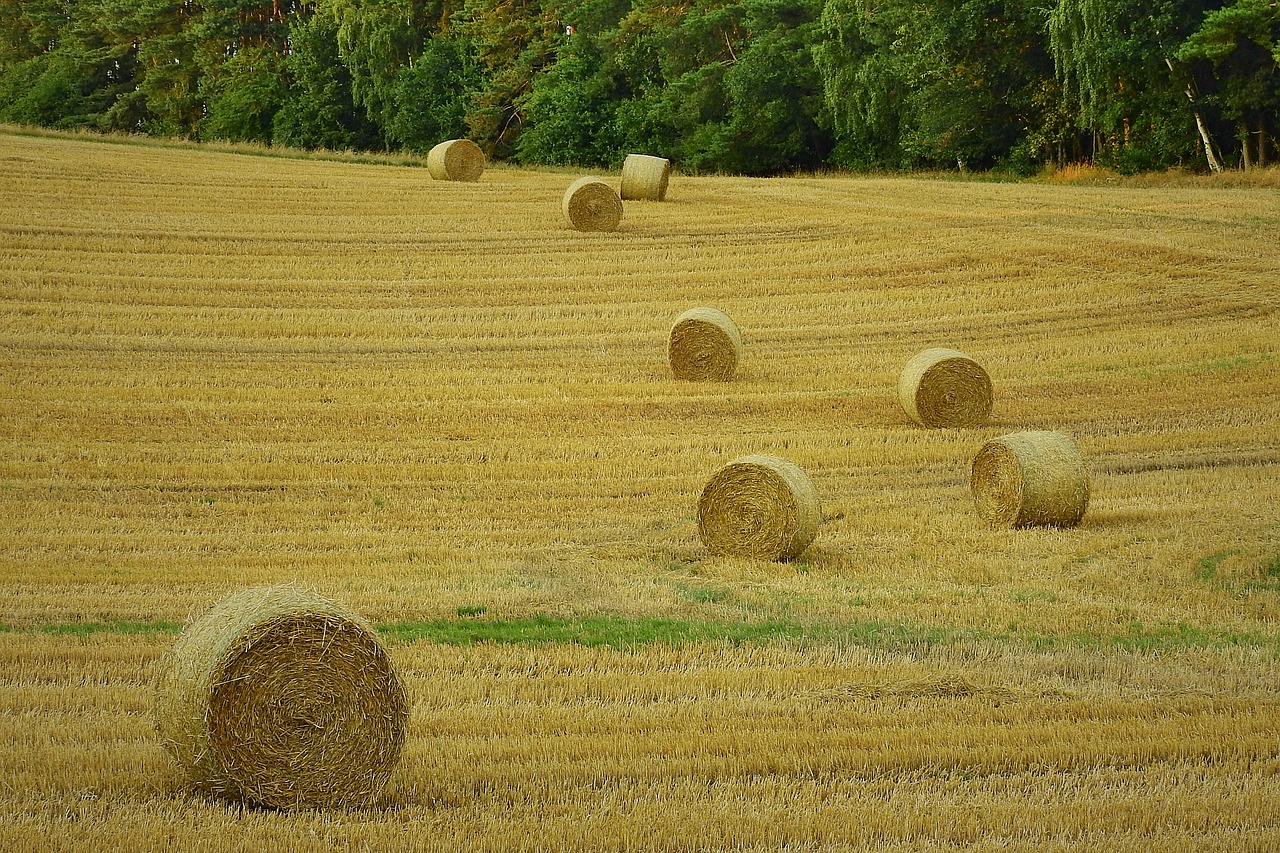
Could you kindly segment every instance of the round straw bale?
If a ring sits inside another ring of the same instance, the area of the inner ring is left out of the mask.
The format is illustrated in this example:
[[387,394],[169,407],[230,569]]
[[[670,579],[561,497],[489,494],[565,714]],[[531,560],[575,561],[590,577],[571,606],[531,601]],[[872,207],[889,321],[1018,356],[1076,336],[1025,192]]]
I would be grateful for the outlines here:
[[697,381],[727,381],[733,377],[742,353],[743,344],[739,329],[730,317],[718,309],[707,307],[687,309],[675,319],[669,335],[668,350],[669,361],[674,375],[677,379]]
[[473,141],[466,139],[454,139],[437,144],[428,152],[427,163],[428,170],[434,180],[472,182],[479,179],[485,168],[485,157],[479,146]]
[[588,176],[574,181],[567,190],[562,201],[562,209],[565,217],[574,228],[580,231],[613,231],[619,226],[623,212],[622,201],[610,185],[599,178]]
[[409,707],[407,695],[389,657],[370,626],[360,618],[315,593],[287,586],[245,588],[224,598],[186,628],[160,665],[154,714],[160,740],[200,790],[246,803],[275,808],[344,807],[370,805],[388,779],[404,746]]
[[979,426],[990,416],[993,395],[992,382],[983,367],[962,352],[944,348],[925,349],[911,358],[901,371],[898,383],[898,398],[906,413],[919,424],[930,428]]
[[1083,461],[1075,445],[1068,436],[1056,431],[1023,431],[987,441],[973,460],[971,486],[978,514],[993,524],[1006,527],[1043,526],[1068,527],[1078,524],[1084,515],[1089,497],[1089,480]]
[[637,200],[664,201],[668,186],[670,171],[670,161],[664,158],[632,153],[625,158],[621,174],[620,194],[623,200]]
[[815,538],[821,519],[820,501],[814,484],[804,471],[789,461],[774,456],[756,455],[736,459],[716,472],[707,483],[699,499],[697,517],[700,536],[710,554],[784,560],[796,558]]

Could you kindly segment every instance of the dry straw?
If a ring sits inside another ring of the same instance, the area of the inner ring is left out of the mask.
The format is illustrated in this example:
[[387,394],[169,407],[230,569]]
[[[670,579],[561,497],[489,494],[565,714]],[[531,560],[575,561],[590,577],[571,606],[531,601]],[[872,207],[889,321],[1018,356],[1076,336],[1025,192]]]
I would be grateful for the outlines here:
[[187,627],[162,661],[157,686],[155,713],[159,739],[180,763],[196,788],[249,804],[277,808],[347,807],[370,805],[382,789],[398,761],[404,744],[410,703],[388,655],[369,624],[325,598],[291,586],[245,588],[226,597]]
[[439,143],[429,151],[427,159],[428,170],[434,180],[472,182],[479,179],[485,168],[485,157],[479,146],[469,139],[455,139]]
[[728,315],[718,309],[707,307],[690,308],[677,317],[670,331],[668,346],[669,363],[676,379],[698,381],[727,381],[734,376],[742,354],[742,339],[738,327]]
[[619,226],[623,212],[622,201],[611,186],[599,178],[588,176],[576,180],[567,190],[562,201],[562,210],[569,223],[578,231],[613,231]]
[[949,428],[978,426],[985,423],[991,412],[993,395],[992,383],[984,368],[964,353],[944,348],[925,349],[911,358],[901,372],[898,383],[898,396],[904,411],[918,424],[931,428]]
[[623,200],[663,201],[667,191],[670,173],[670,164],[669,159],[634,153],[627,156],[622,167],[620,193]]
[[1007,527],[1020,527],[1036,525],[1068,527],[1078,524],[1084,515],[1089,497],[1088,475],[1079,452],[1069,437],[1057,431],[1026,431],[1007,435],[987,442],[973,460],[971,487],[978,513],[992,524]]
[[759,455],[739,458],[717,471],[707,483],[699,499],[697,515],[700,537],[711,555],[788,560],[799,556],[814,539],[821,521],[821,508],[816,488],[806,473],[793,463],[777,457]]

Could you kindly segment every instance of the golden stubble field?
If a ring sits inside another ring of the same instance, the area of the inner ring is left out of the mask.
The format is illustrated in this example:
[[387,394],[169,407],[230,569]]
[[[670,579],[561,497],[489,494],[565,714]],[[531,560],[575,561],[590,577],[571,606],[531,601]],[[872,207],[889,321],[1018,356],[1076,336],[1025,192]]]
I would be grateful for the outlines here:
[[[478,184],[432,183],[425,169],[17,133],[0,132],[0,849],[595,850],[786,849],[1276,849],[1280,827],[1280,193],[1190,180],[1161,187],[821,176],[771,179],[673,177],[667,203],[629,202],[618,233],[577,234],[560,219],[559,198],[578,173],[490,168]],[[241,809],[190,794],[152,729],[152,672],[184,621],[238,586],[292,581],[317,589],[383,626],[415,700],[405,757],[378,809],[289,814]],[[784,456],[808,471],[821,494],[824,522],[812,547],[791,564],[708,558],[696,535],[696,496],[717,467],[749,452]],[[971,459],[987,438],[1026,428],[1063,430],[1076,440],[1091,474],[1092,503],[1076,530],[992,530],[975,515],[967,481]],[[996,385],[993,420],[981,429],[930,431],[913,426],[895,401],[895,381],[907,358],[932,345],[961,349],[983,363]],[[741,327],[747,350],[735,381],[708,385],[670,379],[664,345],[673,318],[697,304],[723,308]],[[413,631],[510,631],[481,644]]]

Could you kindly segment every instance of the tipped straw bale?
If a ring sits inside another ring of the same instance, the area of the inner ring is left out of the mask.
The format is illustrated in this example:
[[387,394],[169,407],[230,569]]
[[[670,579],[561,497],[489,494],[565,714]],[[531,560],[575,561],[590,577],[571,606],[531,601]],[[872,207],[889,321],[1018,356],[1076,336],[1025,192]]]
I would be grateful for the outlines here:
[[777,457],[758,455],[738,458],[717,471],[707,483],[699,499],[697,515],[700,536],[710,554],[781,560],[790,560],[800,555],[815,537],[821,520],[821,508],[816,488],[806,473],[793,463]]
[[576,180],[567,190],[562,201],[562,210],[569,223],[578,231],[613,231],[619,226],[623,212],[622,201],[610,185],[599,178],[588,176]]
[[668,347],[669,360],[674,376],[678,379],[697,381],[727,381],[733,377],[742,354],[742,339],[738,327],[728,315],[717,309],[708,307],[690,308],[677,317],[670,331]]
[[409,707],[407,695],[388,655],[368,623],[325,598],[291,586],[248,588],[229,595],[188,626],[160,665],[154,715],[160,740],[186,771],[193,785],[210,793],[251,804],[276,808],[346,807],[370,805],[397,764],[404,743]]
[[1089,480],[1083,461],[1075,445],[1069,437],[1057,431],[1026,431],[1011,434],[986,442],[974,459],[971,476],[971,488],[978,513],[992,524],[1007,527],[1020,527],[1036,525],[1068,527],[1077,525],[1084,515],[1089,497]]
[[899,401],[907,414],[917,423],[928,428],[951,428],[977,426],[985,423],[991,412],[993,395],[992,383],[984,368],[964,353],[944,348],[925,349],[910,359],[901,371],[898,384]]
[[485,157],[479,146],[469,139],[455,139],[439,143],[429,151],[427,159],[428,170],[434,180],[449,181],[473,182],[479,179],[485,167]]
[[664,201],[667,190],[670,172],[670,164],[669,159],[634,153],[627,156],[622,167],[620,193],[623,200],[637,200]]

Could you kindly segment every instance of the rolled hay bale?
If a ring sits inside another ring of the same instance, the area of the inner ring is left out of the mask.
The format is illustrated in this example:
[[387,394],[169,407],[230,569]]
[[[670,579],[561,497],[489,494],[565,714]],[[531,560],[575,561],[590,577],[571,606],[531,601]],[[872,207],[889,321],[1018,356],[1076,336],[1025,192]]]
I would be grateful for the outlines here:
[[774,456],[754,455],[736,459],[717,471],[706,484],[699,499],[697,517],[700,536],[710,555],[789,560],[799,556],[814,539],[821,521],[821,508],[817,491],[807,474],[791,462]]
[[429,151],[427,159],[428,171],[434,180],[447,181],[473,182],[479,179],[485,168],[485,156],[477,144],[467,139],[455,139],[439,143]]
[[900,373],[898,384],[898,398],[905,412],[917,423],[928,428],[952,428],[978,426],[986,422],[992,410],[993,389],[990,377],[982,366],[962,352],[944,348],[931,348],[918,353],[909,360]]
[[1007,527],[1044,526],[1067,527],[1078,525],[1084,514],[1089,500],[1089,479],[1081,456],[1072,440],[1063,433],[1054,431],[1023,431],[987,441],[973,460],[971,487],[978,513],[991,524]]
[[619,226],[623,212],[622,201],[610,185],[597,177],[587,176],[574,181],[567,190],[562,201],[562,210],[570,225],[580,231],[613,231]]
[[697,307],[686,310],[676,318],[669,333],[668,352],[669,360],[674,376],[678,379],[696,381],[728,381],[735,374],[743,349],[741,334],[737,326],[729,316],[716,308]]
[[291,586],[249,587],[227,596],[186,627],[171,651],[162,659],[156,687],[155,720],[159,738],[198,789],[233,800],[273,808],[354,807],[372,804],[400,758],[409,714],[409,700],[389,656],[368,623],[323,597]]
[[620,195],[623,200],[638,200],[663,201],[667,191],[670,173],[670,161],[664,158],[632,153],[625,158],[621,174]]

